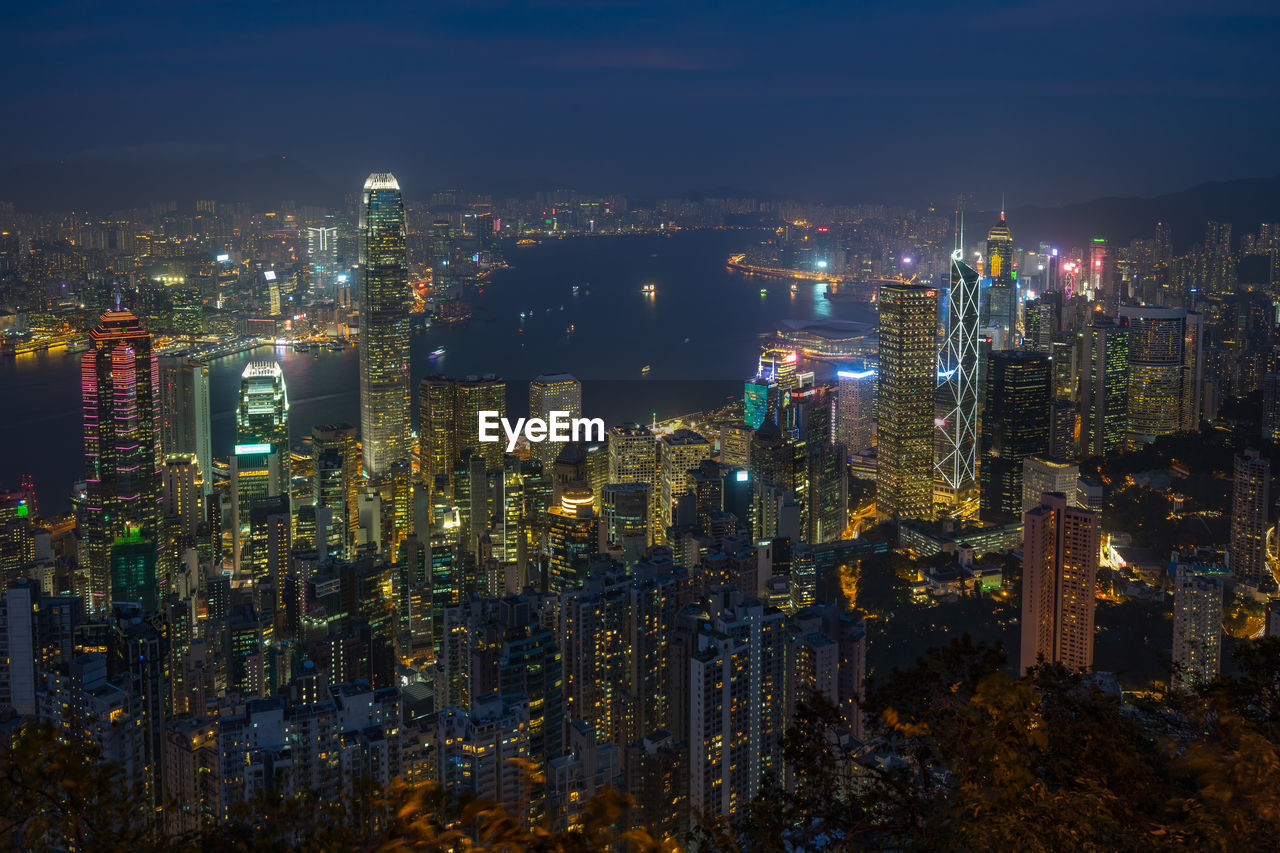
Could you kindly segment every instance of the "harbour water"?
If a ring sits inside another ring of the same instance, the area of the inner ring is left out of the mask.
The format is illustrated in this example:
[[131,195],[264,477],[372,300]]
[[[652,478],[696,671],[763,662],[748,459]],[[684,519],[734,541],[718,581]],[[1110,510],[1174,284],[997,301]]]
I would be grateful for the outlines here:
[[[866,305],[825,300],[819,282],[799,282],[793,293],[789,281],[746,277],[725,269],[725,259],[762,237],[759,231],[699,231],[673,234],[593,237],[549,241],[533,247],[508,247],[509,269],[498,271],[481,293],[473,294],[473,318],[463,326],[430,328],[412,338],[412,382],[434,372],[456,377],[493,373],[507,380],[508,411],[514,418],[527,413],[527,381],[540,373],[571,372],[584,382],[584,414],[611,423],[665,418],[716,405],[741,392],[742,380],[754,371],[761,337],[775,330],[780,319],[845,319],[875,322],[874,312]],[[0,391],[13,407],[0,422],[0,487],[15,487],[23,474],[32,474],[44,513],[62,508],[72,484],[83,476],[79,374],[79,356],[61,350],[0,360]],[[281,363],[290,395],[290,421],[295,443],[315,425],[343,421],[359,424],[358,356],[355,348],[314,354],[281,347],[263,349],[216,360],[210,366],[214,456],[227,456],[234,438],[234,416],[240,373],[247,361],[273,359]],[[441,346],[445,354],[430,357]]]

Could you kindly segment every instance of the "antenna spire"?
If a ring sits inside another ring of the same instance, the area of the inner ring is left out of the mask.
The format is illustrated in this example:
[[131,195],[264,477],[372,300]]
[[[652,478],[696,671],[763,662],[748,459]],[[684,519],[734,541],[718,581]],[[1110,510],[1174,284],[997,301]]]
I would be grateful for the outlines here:
[[1004,192],[1002,192],[1002,196],[1000,218],[1001,222],[1004,222],[1005,220],[1006,200]]

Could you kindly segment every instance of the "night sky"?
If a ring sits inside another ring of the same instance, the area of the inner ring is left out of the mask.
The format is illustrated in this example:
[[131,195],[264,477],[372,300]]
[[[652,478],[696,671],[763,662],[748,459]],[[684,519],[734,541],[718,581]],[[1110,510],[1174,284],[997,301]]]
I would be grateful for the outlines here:
[[987,205],[1007,191],[1011,205],[1073,201],[1106,194],[1151,194],[1213,180],[1280,173],[1280,3],[1083,0],[1074,2],[872,3],[527,2],[259,3],[7,3],[0,29],[0,70],[6,130],[0,137],[0,163],[5,167],[57,157],[104,159],[126,156],[242,158],[281,154],[298,159],[338,185],[352,184],[369,171],[390,169],[414,185],[522,191],[553,186],[646,193],[719,189],[870,201],[937,199],[965,190]]

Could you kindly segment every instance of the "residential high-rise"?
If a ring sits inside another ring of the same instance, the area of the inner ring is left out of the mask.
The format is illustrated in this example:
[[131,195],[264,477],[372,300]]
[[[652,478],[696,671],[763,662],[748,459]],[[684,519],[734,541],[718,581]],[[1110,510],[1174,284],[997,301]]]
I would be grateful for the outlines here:
[[410,457],[409,434],[409,291],[406,246],[406,221],[399,183],[390,173],[370,174],[363,187],[360,210],[359,307],[360,338],[359,343],[361,419],[365,475],[381,474],[393,463]]
[[862,365],[838,371],[837,376],[838,380],[835,425],[835,440],[844,447],[847,453],[855,453],[873,446],[874,411],[877,370],[873,367]]
[[[529,383],[529,417],[549,420],[551,411],[567,412],[570,418],[580,418],[582,414],[582,384],[569,373],[558,373],[539,376]],[[532,455],[546,467],[554,461],[561,447],[555,442],[545,441],[531,445]]]
[[1071,669],[1087,671],[1092,667],[1095,620],[1095,590],[1101,540],[1100,513],[1071,507],[1063,494],[1044,494],[1040,505],[1024,515],[1024,527],[1021,636],[1019,673],[1024,673],[1042,657],[1049,663],[1061,663]]
[[214,475],[212,467],[212,435],[210,421],[209,370],[206,364],[188,358],[167,356],[159,359],[160,387],[161,449],[164,454],[194,453],[203,479],[203,494],[211,494],[214,484]]
[[987,405],[982,425],[980,514],[983,521],[989,523],[1015,522],[1023,513],[1023,495],[1022,482],[1023,460],[1029,456],[1048,455],[1050,447],[1049,419],[1051,380],[1050,362],[1045,354],[1026,351],[1004,350],[991,353],[988,364]]
[[100,612],[110,601],[110,548],[132,526],[154,542],[159,532],[159,505],[161,496],[160,399],[158,366],[151,339],[134,315],[124,310],[104,313],[97,327],[90,332],[91,349],[81,357],[86,488],[84,546],[80,560],[86,571],[84,590],[88,612]]
[[936,360],[937,290],[927,287],[887,280],[879,287],[879,371],[877,393],[877,434],[878,456],[876,511],[877,519],[919,519],[932,515],[934,393],[936,385]]
[[946,337],[938,362],[938,387],[936,392],[935,489],[947,503],[962,500],[971,492],[975,482],[978,449],[979,287],[978,273],[962,262],[957,251],[951,261],[950,284],[946,299]]
[[1123,318],[1118,322],[1109,318],[1100,318],[1084,331],[1081,379],[1081,451],[1084,456],[1102,456],[1121,446],[1127,439],[1129,376],[1129,332],[1127,321]]
[[1178,565],[1174,583],[1173,668],[1172,681],[1173,685],[1209,683],[1219,674],[1222,627],[1223,580],[1221,576],[1197,573],[1192,566]]
[[1162,308],[1146,306],[1124,306],[1119,311],[1119,317],[1128,324],[1128,390],[1127,439],[1130,446],[1136,448],[1160,436],[1198,428],[1199,394],[1203,378],[1200,316],[1180,308]]
[[1261,456],[1257,450],[1250,449],[1235,457],[1232,512],[1230,524],[1230,566],[1237,581],[1259,589],[1268,588],[1274,584],[1266,559],[1266,534],[1269,521],[1270,502],[1269,498],[1270,472],[1269,459]]

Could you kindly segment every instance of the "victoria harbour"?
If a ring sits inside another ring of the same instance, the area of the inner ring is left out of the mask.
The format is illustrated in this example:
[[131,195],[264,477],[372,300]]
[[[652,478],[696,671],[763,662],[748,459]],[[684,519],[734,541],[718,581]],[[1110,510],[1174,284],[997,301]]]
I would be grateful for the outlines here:
[[[538,375],[571,368],[583,383],[583,411],[610,424],[660,420],[721,404],[741,391],[743,379],[755,371],[761,341],[784,320],[841,319],[875,322],[872,306],[826,300],[822,282],[801,282],[794,292],[787,281],[745,276],[726,269],[725,258],[759,241],[764,231],[725,229],[658,235],[578,237],[509,249],[510,268],[497,271],[488,286],[473,296],[474,317],[463,326],[433,326],[412,337],[412,382],[435,372],[454,377],[493,374],[507,381],[507,406],[515,417],[525,414],[527,382]],[[29,473],[42,499],[52,508],[65,504],[70,485],[83,478],[81,412],[78,405],[79,355],[63,349],[0,360],[0,391],[23,402],[24,415],[0,421],[0,441],[26,451],[0,457],[0,482],[15,482]],[[274,360],[281,364],[289,393],[290,421],[295,443],[315,425],[359,421],[358,362],[356,348],[312,353],[276,345],[217,359],[209,363],[214,456],[227,457],[233,443],[241,369],[250,361]],[[654,284],[652,295],[642,292],[645,284]],[[443,356],[430,357],[441,346]]]

